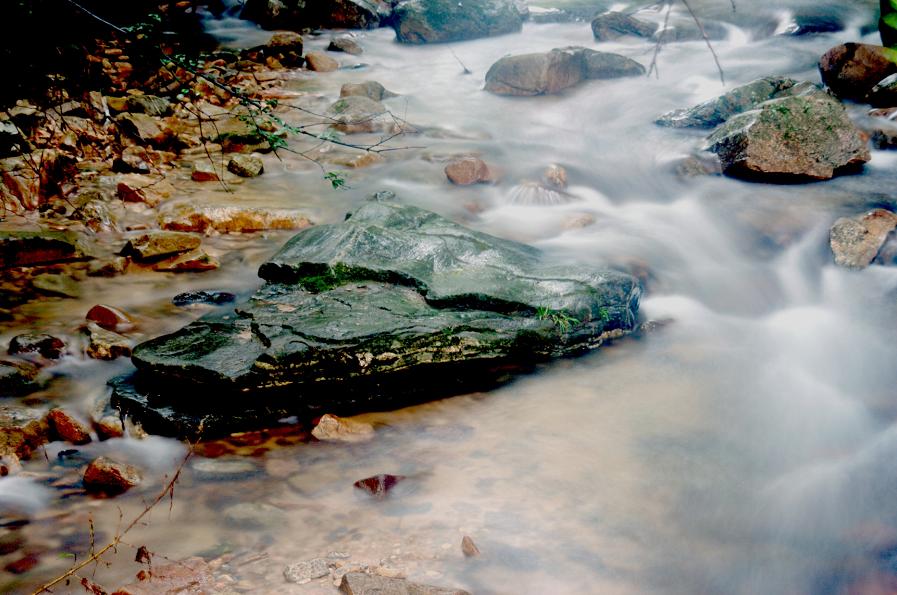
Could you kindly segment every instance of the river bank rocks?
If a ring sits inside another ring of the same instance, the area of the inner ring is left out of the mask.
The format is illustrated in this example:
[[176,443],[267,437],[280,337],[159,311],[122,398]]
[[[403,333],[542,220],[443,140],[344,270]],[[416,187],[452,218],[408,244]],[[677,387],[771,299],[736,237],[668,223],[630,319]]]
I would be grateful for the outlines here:
[[117,383],[112,403],[123,410],[188,429],[191,417],[207,408],[200,394],[216,394],[217,403],[243,404],[241,415],[252,418],[241,395],[250,390],[256,395],[252,407],[299,411],[322,406],[339,415],[406,399],[433,398],[434,391],[452,395],[464,385],[494,382],[496,368],[509,365],[524,369],[531,363],[598,347],[608,336],[633,329],[641,290],[636,280],[619,272],[550,265],[534,248],[471,231],[424,210],[388,203],[368,202],[342,223],[312,227],[298,234],[258,271],[267,284],[236,308],[207,316],[177,332],[138,345],[131,359],[138,369],[133,388]]
[[242,18],[254,21],[267,29],[284,29],[298,31],[316,27],[330,28],[369,29],[381,26],[391,17],[391,3],[383,0],[319,0],[315,2],[307,2],[303,0],[246,0],[241,14]]
[[438,587],[411,582],[406,579],[388,577],[358,572],[351,572],[344,575],[338,590],[345,595],[363,595],[373,593],[378,593],[400,595],[471,595],[466,591],[458,589]]
[[554,49],[548,52],[503,57],[490,67],[486,75],[485,90],[499,95],[528,96],[558,93],[585,80],[596,79],[607,79],[632,76],[642,76],[645,72],[644,67],[635,61],[620,55],[596,51],[580,47]]
[[819,67],[823,82],[838,98],[862,101],[884,78],[897,73],[897,50],[868,44],[854,43],[846,43],[833,47],[821,57]]
[[404,0],[395,7],[392,21],[399,43],[417,44],[460,41],[512,33],[520,31],[526,14],[513,0],[466,0],[462,3],[452,0]]
[[727,175],[762,180],[824,180],[846,171],[856,170],[871,158],[865,138],[849,118],[843,106],[835,100],[817,96],[794,96],[765,102],[756,109],[732,117],[709,136],[706,142],[706,149],[720,156],[723,172]]
[[[300,211],[295,209],[237,206],[230,204],[198,204],[192,201],[177,201],[166,205],[159,210],[158,223],[163,229],[172,231],[159,233],[173,233],[179,237],[194,238],[182,244],[185,249],[189,244],[191,250],[199,247],[199,237],[187,232],[202,233],[246,233],[265,230],[294,230],[309,227],[313,223]],[[177,252],[187,252],[186,249]]]
[[[862,215],[854,217],[844,217],[837,220],[832,227],[830,233],[830,246],[836,264],[843,267],[855,269],[862,269],[876,261],[886,243],[892,236],[897,224],[897,214],[883,209],[875,209]],[[886,261],[882,264],[891,264]]]
[[85,251],[79,238],[74,233],[47,231],[0,231],[0,268],[25,267],[83,260],[91,258]]

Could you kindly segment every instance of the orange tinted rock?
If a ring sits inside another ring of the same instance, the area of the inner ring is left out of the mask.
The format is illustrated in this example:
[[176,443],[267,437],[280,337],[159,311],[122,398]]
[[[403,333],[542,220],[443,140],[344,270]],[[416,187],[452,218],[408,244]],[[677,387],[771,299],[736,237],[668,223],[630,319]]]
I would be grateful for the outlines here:
[[91,442],[89,427],[70,413],[60,408],[54,408],[48,412],[47,418],[52,431],[58,439],[78,445],[86,444]]
[[134,327],[134,323],[130,316],[122,310],[108,305],[98,304],[91,308],[86,315],[86,319],[95,322],[101,327],[108,330],[119,332],[126,331]]
[[318,52],[309,52],[305,57],[309,69],[319,72],[331,72],[339,69],[339,63],[337,60]]
[[111,460],[105,457],[99,457],[89,464],[85,471],[83,478],[84,487],[89,491],[110,494],[120,494],[139,484],[141,480],[141,476],[139,470],[133,466]]
[[470,185],[483,182],[487,182],[491,180],[491,173],[485,162],[478,158],[474,157],[467,157],[454,160],[445,167],[445,173],[450,182],[457,185]]

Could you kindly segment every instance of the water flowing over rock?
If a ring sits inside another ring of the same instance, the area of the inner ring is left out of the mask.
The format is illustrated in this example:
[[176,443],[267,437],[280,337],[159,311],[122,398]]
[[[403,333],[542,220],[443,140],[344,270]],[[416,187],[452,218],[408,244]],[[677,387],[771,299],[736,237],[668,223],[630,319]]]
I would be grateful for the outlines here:
[[824,84],[839,98],[857,100],[864,100],[867,95],[880,81],[897,72],[897,50],[868,44],[848,43],[836,46],[824,54],[818,64]]
[[386,89],[379,82],[373,81],[368,81],[361,83],[347,83],[341,86],[340,97],[355,96],[364,96],[375,101],[381,101],[398,95]]
[[415,44],[460,41],[517,32],[521,30],[525,14],[518,8],[517,3],[511,0],[467,0],[460,2],[453,0],[404,0],[394,9],[393,24],[398,42]]
[[605,79],[629,76],[639,76],[644,74],[645,70],[639,63],[620,55],[596,51],[579,47],[557,48],[545,53],[535,53],[504,57],[497,61],[487,72],[485,89],[493,93],[503,95],[528,96],[557,93],[588,79]]
[[[205,432],[216,432],[216,415],[226,424],[253,423],[251,409],[282,418],[285,410],[325,409],[335,414],[348,414],[406,399],[433,398],[435,393],[455,394],[470,385],[494,383],[499,366],[524,369],[536,362],[597,347],[608,338],[634,328],[640,292],[637,280],[619,272],[550,264],[535,248],[468,230],[433,213],[408,206],[369,201],[341,223],[313,227],[301,232],[260,268],[259,275],[269,283],[234,309],[209,315],[179,331],[138,345],[132,358],[138,370],[134,386],[118,382],[113,399],[116,406],[136,414],[148,413],[161,432],[189,431],[200,415],[211,413],[201,394],[215,395],[214,415],[206,419]],[[224,411],[225,402],[242,408],[236,418]],[[240,395],[253,393],[251,405]]]
[[687,109],[674,110],[665,114],[655,121],[659,125],[677,128],[713,128],[723,123],[734,115],[754,109],[762,103],[774,99],[798,95],[817,94],[824,95],[823,91],[813,83],[799,82],[789,78],[765,77],[733,89],[719,96]]
[[607,12],[597,16],[591,21],[591,26],[595,39],[599,41],[608,41],[624,36],[631,36],[645,38],[653,37],[657,29],[656,25],[635,18],[619,12]]
[[721,126],[707,139],[707,149],[719,155],[725,174],[751,179],[770,180],[827,180],[842,171],[859,167],[871,158],[863,135],[848,117],[843,106],[831,98],[797,96],[774,100],[761,104],[758,109],[736,115]]

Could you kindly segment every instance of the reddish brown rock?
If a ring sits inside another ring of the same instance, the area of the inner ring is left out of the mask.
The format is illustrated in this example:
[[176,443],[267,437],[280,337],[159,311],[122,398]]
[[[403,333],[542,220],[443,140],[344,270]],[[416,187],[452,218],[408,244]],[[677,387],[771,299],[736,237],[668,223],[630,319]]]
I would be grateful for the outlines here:
[[107,330],[118,332],[123,332],[132,329],[135,325],[132,319],[128,314],[121,310],[112,306],[102,304],[98,304],[91,308],[86,315],[86,319],[94,322],[101,327]]
[[122,177],[117,186],[117,197],[124,202],[144,203],[151,207],[157,206],[176,192],[173,185],[165,180],[137,174],[130,174]]
[[474,542],[471,537],[465,535],[462,539],[461,546],[462,553],[466,557],[476,557],[480,556],[480,551]]
[[70,413],[60,408],[54,408],[49,411],[47,417],[51,431],[51,435],[58,439],[78,445],[86,444],[91,442],[90,432],[88,426]]
[[381,474],[353,482],[354,487],[367,493],[377,499],[383,499],[397,484],[406,479],[406,477],[401,475]]
[[139,484],[141,480],[141,475],[138,469],[132,466],[114,461],[105,457],[99,457],[89,464],[84,472],[83,481],[84,487],[89,491],[113,495],[122,493]]
[[339,69],[339,62],[336,60],[322,53],[316,52],[308,52],[305,57],[308,68],[311,70],[319,72],[331,72]]
[[823,82],[841,99],[863,100],[878,83],[890,75],[897,73],[897,50],[869,44],[846,43],[834,47],[824,54],[819,63],[819,67]]
[[464,157],[464,158],[453,160],[445,167],[445,173],[450,182],[457,185],[471,185],[473,184],[492,181],[492,175],[489,168],[485,162],[476,157]]
[[191,179],[198,182],[220,181],[221,177],[220,177],[218,168],[213,164],[207,161],[199,161],[193,164],[195,165],[191,174]]
[[39,353],[40,355],[49,359],[59,359],[65,349],[65,343],[60,339],[51,335],[34,333],[26,333],[15,336],[11,341],[7,352],[11,355],[23,353]]
[[114,415],[107,415],[94,422],[94,428],[100,440],[105,440],[115,438],[119,438],[124,436],[124,426],[121,419]]

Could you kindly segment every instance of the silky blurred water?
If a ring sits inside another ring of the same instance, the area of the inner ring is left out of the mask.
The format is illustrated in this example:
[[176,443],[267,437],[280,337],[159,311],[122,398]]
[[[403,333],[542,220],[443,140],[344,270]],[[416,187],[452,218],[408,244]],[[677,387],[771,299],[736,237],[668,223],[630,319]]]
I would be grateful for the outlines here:
[[[243,185],[234,196],[273,206],[300,206],[320,222],[336,221],[374,191],[389,190],[401,201],[431,209],[480,230],[537,245],[559,260],[646,270],[643,318],[671,322],[637,340],[623,340],[582,358],[557,362],[490,393],[461,396],[398,411],[360,416],[377,427],[375,440],[362,444],[313,443],[283,446],[237,459],[251,462],[258,472],[214,483],[186,468],[171,510],[158,511],[136,537],[170,558],[228,549],[260,553],[262,560],[233,569],[237,592],[286,593],[320,592],[321,586],[287,585],[280,574],[286,564],[336,551],[399,569],[415,580],[467,588],[474,593],[897,593],[897,380],[894,301],[897,271],[877,266],[857,272],[834,268],[826,242],[833,219],[874,206],[894,206],[895,156],[877,151],[864,173],[823,183],[786,186],[754,184],[718,177],[677,177],[673,165],[700,144],[700,134],[655,127],[654,117],[764,75],[785,75],[818,83],[817,58],[835,43],[859,39],[875,18],[872,3],[737,2],[737,14],[728,2],[694,2],[699,13],[728,22],[728,38],[713,43],[727,78],[725,88],[703,41],[667,45],[659,55],[659,76],[584,83],[555,97],[501,98],[482,91],[484,73],[500,56],[579,44],[650,62],[654,45],[641,40],[596,44],[587,23],[527,24],[521,34],[454,44],[413,47],[397,45],[390,30],[354,33],[365,54],[337,56],[349,69],[317,76],[295,73],[286,86],[308,105],[335,100],[341,83],[375,79],[400,96],[385,101],[391,111],[425,132],[390,141],[409,148],[389,153],[382,164],[346,171],[348,190],[330,191],[318,167],[294,156],[266,157],[266,175]],[[58,498],[35,480],[29,488],[0,479],[0,507],[17,505],[37,517],[24,531],[50,552],[64,547],[51,535],[58,526],[82,527],[88,511],[109,536],[122,507],[127,518],[155,492],[150,487],[110,502]],[[175,328],[200,313],[178,313],[166,304],[184,278],[98,281],[78,304],[34,304],[33,319],[50,324],[94,300],[114,302],[142,316],[147,337]],[[156,437],[148,442],[129,439],[88,446],[84,456],[109,451],[143,466],[158,488],[184,454],[179,444]],[[287,235],[244,239],[246,255],[193,285],[246,293],[256,285],[253,270]],[[498,184],[461,188],[445,182],[445,156],[476,153],[501,172]],[[103,391],[102,381],[120,370],[78,361],[67,363],[58,397],[75,401]],[[270,503],[287,513],[282,524],[252,531],[229,524],[221,510],[240,502]],[[842,33],[794,38],[779,35],[793,14],[811,9],[836,14],[848,24]],[[370,501],[354,492],[352,482],[380,472],[407,475],[406,487],[384,501]],[[530,190],[552,162],[567,168],[570,182],[565,195],[541,201]],[[258,44],[268,36],[234,19],[209,24],[227,45]],[[134,574],[127,550],[96,575],[110,585]],[[43,567],[7,588],[24,590],[68,564],[45,555]],[[484,555],[464,560],[458,544],[464,534],[472,536]],[[195,200],[228,200],[218,188],[197,193]],[[308,49],[324,49],[330,35],[306,38]],[[215,238],[225,254],[236,239]],[[640,15],[662,21],[662,11],[650,9]]]

